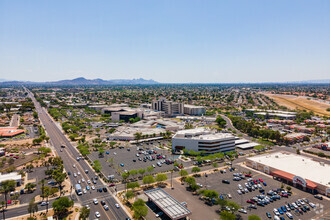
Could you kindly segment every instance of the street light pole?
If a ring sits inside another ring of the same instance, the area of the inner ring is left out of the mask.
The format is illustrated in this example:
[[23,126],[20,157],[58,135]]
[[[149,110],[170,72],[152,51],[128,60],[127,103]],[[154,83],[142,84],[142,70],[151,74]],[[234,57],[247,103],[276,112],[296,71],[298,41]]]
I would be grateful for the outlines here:
[[173,187],[173,180],[172,176],[173,172],[173,168],[171,171],[171,189],[175,189]]

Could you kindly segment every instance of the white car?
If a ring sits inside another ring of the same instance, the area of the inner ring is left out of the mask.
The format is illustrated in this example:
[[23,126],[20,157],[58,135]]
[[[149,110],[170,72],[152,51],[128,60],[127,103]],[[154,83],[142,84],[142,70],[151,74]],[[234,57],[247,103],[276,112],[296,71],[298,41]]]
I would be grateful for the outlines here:
[[85,189],[83,189],[83,193],[86,194],[87,192],[87,190]]
[[155,168],[155,165],[153,163],[152,167]]
[[82,183],[80,182],[82,181],[78,180],[78,184]]
[[244,209],[240,209],[237,211],[245,214],[247,214],[247,211]]
[[286,214],[289,219],[293,219],[293,217],[291,213],[290,212],[286,212]]
[[293,205],[296,210],[298,207],[296,204],[297,203],[292,203],[292,205]]
[[88,209],[90,209],[90,206],[87,204],[85,207]]
[[95,216],[98,218],[100,218],[100,216],[101,216],[99,212],[95,212]]
[[314,203],[310,202],[309,205],[313,208],[315,208],[316,207]]
[[203,186],[203,185],[199,183],[195,184],[202,188]]
[[74,169],[76,166],[74,163],[73,165]]
[[91,186],[92,190],[95,190],[95,186],[93,185]]
[[241,190],[237,190],[238,194],[241,195],[242,194]]
[[42,203],[41,201],[41,206],[45,206],[50,203],[48,202],[43,201]]
[[84,178],[82,178],[81,181],[84,182],[85,182]]
[[78,174],[74,173],[74,177],[77,177],[77,175]]
[[119,204],[116,203],[115,206],[116,208],[120,208]]
[[273,211],[276,216],[279,216],[280,215],[277,209],[273,208],[275,209]]
[[109,207],[106,205],[105,205],[102,207],[106,210],[109,210]]
[[274,220],[280,220],[280,217],[279,217],[275,215],[274,218]]
[[96,206],[98,204],[98,200],[97,199],[93,199],[93,202]]
[[80,172],[78,170],[77,174],[80,175]]
[[88,182],[86,183],[91,184],[91,181],[89,180],[86,181]]
[[238,184],[238,188],[241,190],[243,190],[243,186],[242,188],[241,184]]

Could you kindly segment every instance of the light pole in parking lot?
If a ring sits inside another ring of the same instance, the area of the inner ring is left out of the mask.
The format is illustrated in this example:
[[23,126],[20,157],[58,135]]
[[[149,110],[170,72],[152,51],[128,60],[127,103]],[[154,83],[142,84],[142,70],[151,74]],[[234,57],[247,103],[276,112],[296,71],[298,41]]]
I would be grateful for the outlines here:
[[173,173],[173,169],[171,169],[171,189],[173,190],[174,189],[173,184],[173,178],[172,177]]

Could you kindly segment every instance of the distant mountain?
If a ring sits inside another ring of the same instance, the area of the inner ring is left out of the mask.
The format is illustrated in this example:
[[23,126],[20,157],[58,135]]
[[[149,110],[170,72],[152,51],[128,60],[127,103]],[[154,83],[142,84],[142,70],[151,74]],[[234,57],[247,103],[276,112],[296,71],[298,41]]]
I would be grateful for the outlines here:
[[0,82],[4,82],[8,80],[5,79],[0,79]]
[[149,85],[158,84],[160,83],[153,80],[152,79],[148,80],[142,78],[136,79],[119,79],[113,80],[93,79],[87,79],[83,77],[79,77],[71,80],[65,80],[46,82],[41,82],[21,81],[7,81],[1,82],[0,80],[0,85],[15,85],[19,84],[40,85],[61,85],[66,86],[64,85],[69,85],[73,86],[73,85],[77,86],[82,85]]
[[287,83],[302,84],[330,84],[330,79],[325,79],[321,80],[311,80],[297,81],[289,82]]

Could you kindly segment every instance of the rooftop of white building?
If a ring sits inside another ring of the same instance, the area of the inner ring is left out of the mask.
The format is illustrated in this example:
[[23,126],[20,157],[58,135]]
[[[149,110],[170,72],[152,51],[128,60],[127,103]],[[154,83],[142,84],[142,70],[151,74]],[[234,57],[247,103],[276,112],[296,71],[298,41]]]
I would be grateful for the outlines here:
[[324,185],[328,187],[330,186],[330,165],[323,162],[318,162],[310,158],[303,156],[289,153],[285,152],[277,152],[272,154],[260,155],[248,159],[282,171],[304,178],[319,184]]
[[215,140],[227,138],[234,138],[234,136],[228,133],[216,133],[212,131],[209,129],[202,127],[198,127],[200,128],[182,130],[177,132],[173,138],[182,138],[191,139],[210,140]]

